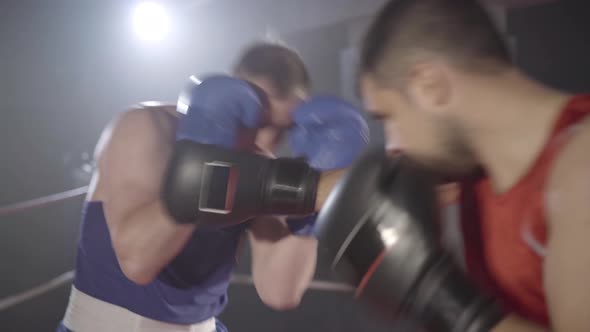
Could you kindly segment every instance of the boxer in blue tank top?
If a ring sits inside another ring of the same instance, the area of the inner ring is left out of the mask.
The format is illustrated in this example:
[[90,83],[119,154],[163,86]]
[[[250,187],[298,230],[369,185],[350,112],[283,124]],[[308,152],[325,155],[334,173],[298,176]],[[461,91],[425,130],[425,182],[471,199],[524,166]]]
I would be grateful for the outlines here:
[[[175,223],[164,209],[160,199],[160,186],[175,140],[182,139],[260,153],[272,150],[285,134],[297,155],[309,158],[310,165],[322,170],[346,167],[361,152],[368,140],[368,130],[362,118],[351,106],[336,99],[321,98],[316,101],[302,102],[309,88],[308,75],[303,63],[296,53],[282,46],[262,43],[249,48],[239,60],[235,70],[236,77],[220,76],[208,78],[199,85],[190,86],[187,115],[180,114],[175,107],[166,105],[143,105],[120,115],[103,133],[96,149],[97,169],[83,210],[81,233],[77,251],[76,274],[69,306],[65,318],[57,331],[91,332],[117,328],[118,320],[131,320],[159,324],[157,331],[165,331],[212,322],[211,329],[177,329],[185,331],[225,331],[223,324],[215,320],[227,303],[227,290],[232,272],[236,264],[240,245],[246,234],[252,250],[252,275],[258,294],[264,303],[277,310],[285,310],[297,306],[315,271],[317,242],[312,235],[314,218],[294,219],[290,221],[280,217],[266,216],[228,227],[199,226]],[[322,145],[332,151],[327,158],[316,155]],[[134,328],[135,332],[145,331],[137,323]],[[331,118],[348,120],[331,122]]]

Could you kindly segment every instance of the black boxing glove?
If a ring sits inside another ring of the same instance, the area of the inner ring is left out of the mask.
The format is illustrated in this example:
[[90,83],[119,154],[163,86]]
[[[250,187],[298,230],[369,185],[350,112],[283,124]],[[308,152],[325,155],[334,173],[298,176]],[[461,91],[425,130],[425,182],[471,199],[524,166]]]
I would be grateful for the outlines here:
[[336,187],[320,212],[317,222],[321,245],[327,249],[334,269],[344,275],[357,289],[357,296],[364,298],[379,309],[392,317],[404,316],[415,320],[430,331],[445,332],[488,332],[502,319],[503,315],[492,299],[481,294],[439,244],[437,224],[438,214],[433,176],[401,155],[389,160],[382,151],[371,151],[355,165]]
[[233,150],[213,145],[197,143],[189,140],[179,140],[176,144],[164,178],[162,193],[163,202],[170,215],[179,223],[192,223],[225,226],[241,222],[256,216],[270,214],[293,215],[303,215],[313,213],[315,209],[316,192],[320,173],[309,167],[303,160],[286,158],[270,159],[256,154]]

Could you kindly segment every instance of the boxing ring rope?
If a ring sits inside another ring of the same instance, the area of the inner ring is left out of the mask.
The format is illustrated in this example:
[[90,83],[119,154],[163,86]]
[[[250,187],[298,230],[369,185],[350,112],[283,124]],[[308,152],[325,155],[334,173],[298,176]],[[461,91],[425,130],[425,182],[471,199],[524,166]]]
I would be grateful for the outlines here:
[[5,310],[9,308],[20,304],[29,300],[37,297],[49,292],[54,289],[58,288],[63,285],[69,283],[73,280],[74,276],[74,271],[69,271],[42,284],[34,287],[22,292],[0,299],[0,312]]
[[53,194],[29,200],[7,205],[0,208],[0,217],[2,217],[11,214],[17,213],[21,211],[41,207],[76,197],[81,196],[87,193],[88,186],[83,186],[78,188],[77,188],[58,193]]
[[[24,291],[0,299],[0,312],[47,293],[55,289],[72,282],[74,278],[74,270],[64,273],[48,281]],[[25,201],[10,204],[0,207],[0,217],[2,217],[21,212],[26,210],[38,208],[81,196],[87,193],[88,185],[77,188]],[[351,292],[355,289],[347,284],[320,280],[312,280],[307,289],[334,292]],[[231,284],[244,285],[252,285],[253,281],[252,276],[245,274],[234,274],[231,279]]]

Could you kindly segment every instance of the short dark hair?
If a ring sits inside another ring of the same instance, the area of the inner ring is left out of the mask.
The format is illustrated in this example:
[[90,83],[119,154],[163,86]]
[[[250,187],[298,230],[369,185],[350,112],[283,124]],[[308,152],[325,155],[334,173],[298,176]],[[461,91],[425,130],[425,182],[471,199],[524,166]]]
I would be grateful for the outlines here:
[[511,64],[510,53],[502,35],[483,6],[477,0],[390,0],[381,10],[367,32],[361,51],[360,73],[371,73],[389,80],[401,70],[407,69],[405,65],[416,56],[427,54],[442,55],[461,68],[471,70],[488,70]]
[[279,95],[285,96],[295,88],[300,87],[309,90],[311,85],[309,75],[306,67],[302,59],[297,52],[285,46],[276,43],[264,42],[257,42],[244,50],[234,67],[234,73],[238,75],[247,75],[264,77],[270,80]]

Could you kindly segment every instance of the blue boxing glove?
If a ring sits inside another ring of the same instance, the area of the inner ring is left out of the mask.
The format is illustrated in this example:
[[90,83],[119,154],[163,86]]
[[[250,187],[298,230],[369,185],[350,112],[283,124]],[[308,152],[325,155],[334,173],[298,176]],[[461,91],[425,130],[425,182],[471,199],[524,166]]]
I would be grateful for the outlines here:
[[369,130],[366,122],[358,110],[351,104],[339,98],[327,96],[315,97],[296,108],[292,114],[295,125],[289,132],[289,145],[295,157],[305,157],[312,168],[323,171],[348,167],[360,154],[369,143]]
[[[295,157],[302,157],[306,159],[310,166],[319,171],[325,171],[349,167],[362,152],[368,144],[370,135],[368,125],[358,110],[351,104],[339,98],[327,96],[313,98],[297,107],[292,114],[295,125],[290,130],[288,136],[289,146]],[[314,234],[315,215],[308,217],[288,220],[289,227],[293,234],[307,236]]]
[[186,92],[187,106],[186,113],[179,122],[176,136],[177,140],[187,139],[198,143],[209,144],[227,148],[232,148],[236,146],[239,133],[243,129],[254,129],[261,126],[263,116],[264,94],[258,89],[246,81],[228,76],[217,75],[206,79],[201,82],[192,82]]

